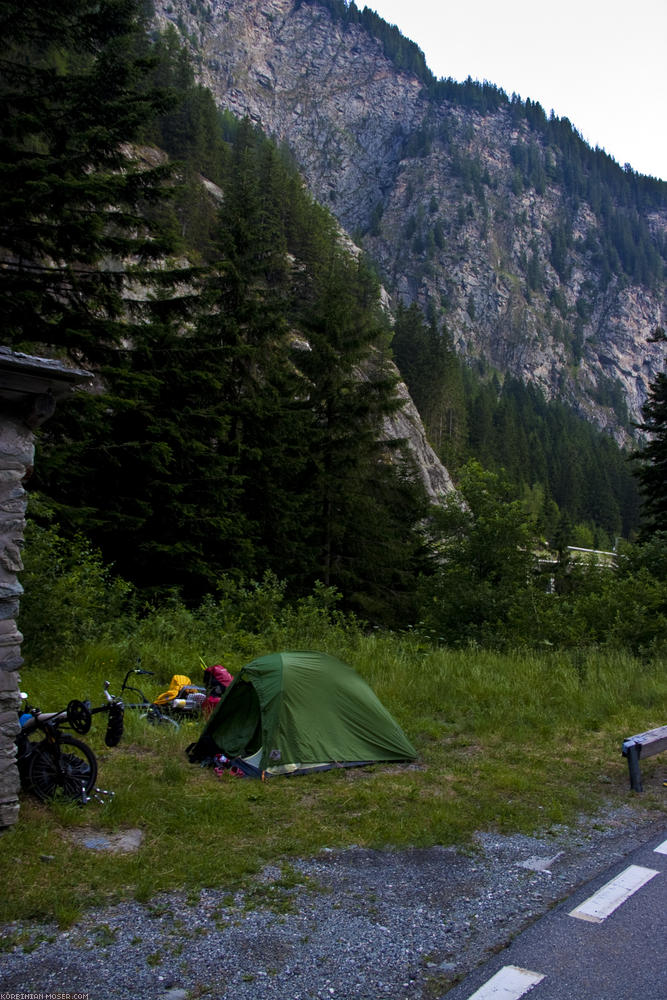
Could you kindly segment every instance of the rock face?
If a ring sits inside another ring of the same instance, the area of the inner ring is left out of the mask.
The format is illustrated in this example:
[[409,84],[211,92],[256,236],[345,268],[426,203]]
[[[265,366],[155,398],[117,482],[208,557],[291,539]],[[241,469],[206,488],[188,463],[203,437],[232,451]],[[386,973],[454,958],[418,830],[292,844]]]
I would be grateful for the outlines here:
[[[562,171],[552,169],[568,154],[552,144],[508,101],[484,115],[450,97],[429,97],[420,78],[398,69],[366,26],[331,13],[332,4],[309,0],[155,0],[157,25],[175,25],[193,52],[200,80],[210,88],[220,106],[260,124],[268,134],[291,147],[313,194],[334,213],[380,267],[383,281],[392,294],[434,311],[447,325],[461,354],[540,386],[548,398],[560,398],[621,441],[626,440],[631,420],[638,420],[649,384],[661,368],[661,351],[647,339],[667,315],[664,274],[658,268],[647,281],[628,277],[628,270],[601,262],[607,216],[583,198],[572,199],[562,185]],[[667,244],[667,184],[654,183],[650,205],[628,220],[654,239],[653,253],[664,260]],[[529,183],[517,168],[517,148],[538,165],[541,179]],[[625,183],[622,171],[605,158],[618,175],[615,191]],[[560,248],[558,235],[567,230],[567,241]]]
[[403,405],[393,417],[387,421],[386,432],[387,439],[396,439],[406,441],[428,497],[435,503],[454,491],[455,487],[447,469],[445,468],[427,439],[423,423],[404,383],[398,383],[397,394],[403,401]]

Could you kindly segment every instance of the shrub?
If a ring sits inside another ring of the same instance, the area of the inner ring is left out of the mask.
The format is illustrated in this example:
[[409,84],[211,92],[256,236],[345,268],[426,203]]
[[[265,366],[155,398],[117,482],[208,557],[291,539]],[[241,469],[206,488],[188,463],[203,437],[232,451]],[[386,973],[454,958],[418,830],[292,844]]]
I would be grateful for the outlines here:
[[24,591],[20,606],[19,625],[24,637],[22,649],[25,657],[40,658],[48,654],[58,661],[88,641],[95,641],[126,628],[132,617],[134,593],[131,585],[113,574],[87,540],[80,536],[66,541],[55,528],[41,526],[29,520],[26,527],[21,580]]

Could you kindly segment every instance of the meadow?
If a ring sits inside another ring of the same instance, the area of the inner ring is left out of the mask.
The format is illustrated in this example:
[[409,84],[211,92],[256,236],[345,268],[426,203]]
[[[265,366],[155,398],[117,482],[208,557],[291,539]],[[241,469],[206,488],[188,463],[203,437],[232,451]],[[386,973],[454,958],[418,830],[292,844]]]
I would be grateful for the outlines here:
[[[152,697],[166,688],[173,673],[201,679],[201,661],[224,663],[233,674],[254,656],[281,649],[321,649],[344,659],[360,672],[404,729],[420,755],[414,764],[374,766],[262,781],[236,778],[190,764],[184,751],[200,732],[201,722],[188,721],[178,730],[149,724],[135,711],[126,712],[124,738],[117,748],[104,747],[104,723],[98,718],[86,739],[99,755],[99,785],[115,793],[104,803],[46,805],[23,793],[18,825],[4,833],[0,869],[3,886],[0,920],[50,918],[67,927],[89,906],[131,898],[147,901],[163,890],[187,890],[196,895],[206,885],[230,890],[247,884],[267,864],[288,866],[291,858],[351,845],[388,849],[440,844],[470,847],[476,830],[546,833],[613,804],[630,801],[639,810],[665,808],[660,757],[644,762],[645,793],[631,793],[621,746],[623,738],[663,723],[667,714],[667,673],[664,659],[638,659],[622,652],[594,649],[500,652],[435,648],[418,636],[367,630],[309,599],[275,619],[269,606],[261,620],[221,620],[218,607],[194,614],[179,606],[150,615],[129,632],[84,643],[57,661],[44,657],[24,666],[21,683],[31,703],[51,711],[75,697],[101,704],[104,679],[116,690],[137,659],[154,676],[141,678]],[[76,829],[110,833],[140,828],[144,839],[137,853],[114,855],[77,846],[70,837]]]

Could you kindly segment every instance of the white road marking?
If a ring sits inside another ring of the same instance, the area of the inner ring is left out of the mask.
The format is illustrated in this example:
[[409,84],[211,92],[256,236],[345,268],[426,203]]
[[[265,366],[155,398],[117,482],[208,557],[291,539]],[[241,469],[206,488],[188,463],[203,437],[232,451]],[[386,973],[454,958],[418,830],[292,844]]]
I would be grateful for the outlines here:
[[510,1000],[517,1000],[546,977],[542,974],[514,966],[505,966],[473,994],[467,1000],[471,1000]]
[[655,852],[667,855],[667,839],[659,845],[654,849]]
[[573,917],[595,923],[600,923],[635,892],[660,872],[640,866],[631,865],[576,908],[569,913]]

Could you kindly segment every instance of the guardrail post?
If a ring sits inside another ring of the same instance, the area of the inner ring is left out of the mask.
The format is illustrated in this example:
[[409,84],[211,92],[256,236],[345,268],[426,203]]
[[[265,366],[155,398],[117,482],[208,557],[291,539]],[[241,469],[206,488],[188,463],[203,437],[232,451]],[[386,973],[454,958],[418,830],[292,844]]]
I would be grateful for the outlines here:
[[641,778],[640,761],[641,746],[635,743],[630,743],[627,747],[625,751],[628,761],[629,768],[631,789],[638,792],[643,792],[643,787]]

